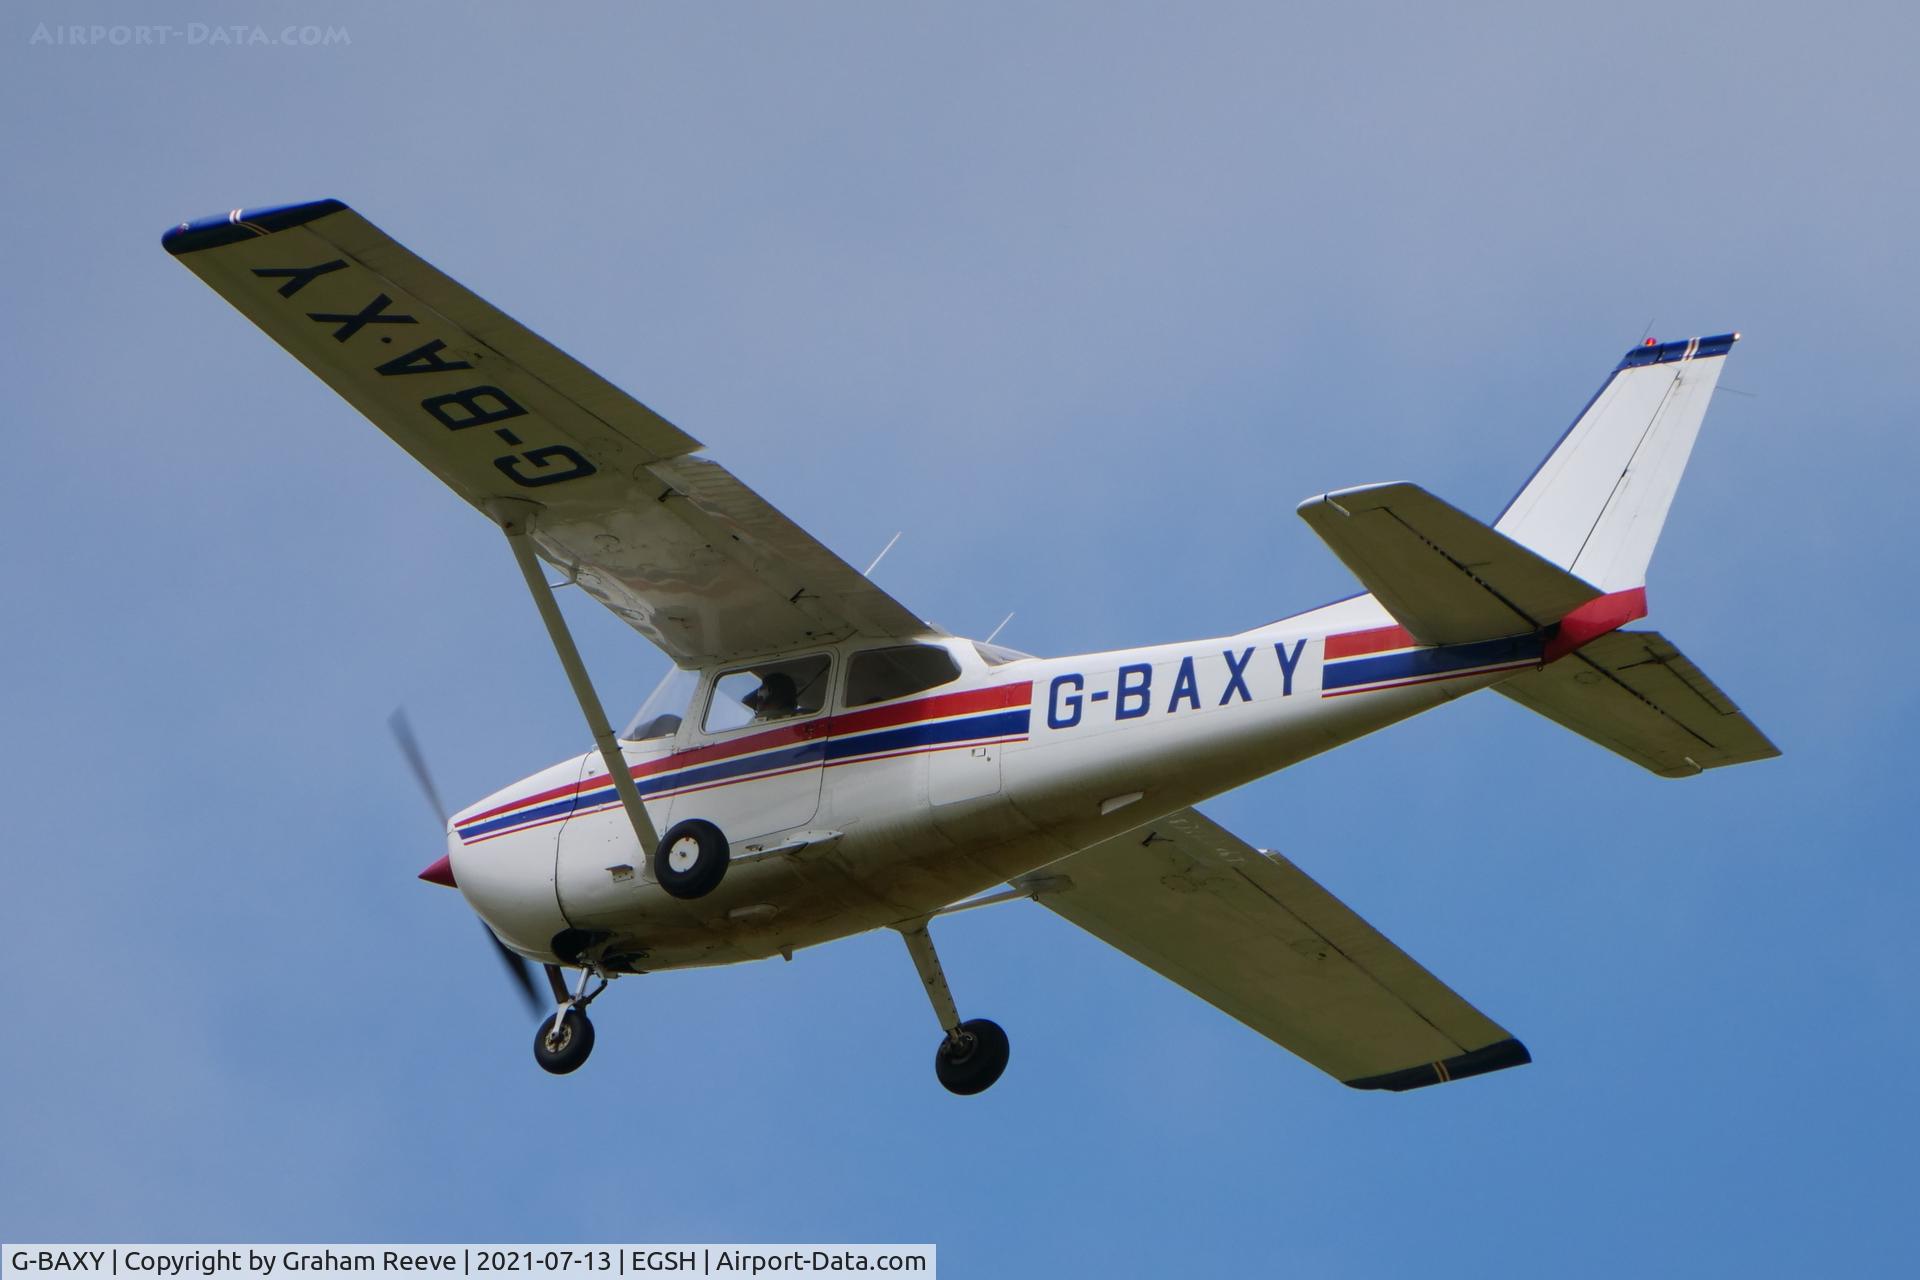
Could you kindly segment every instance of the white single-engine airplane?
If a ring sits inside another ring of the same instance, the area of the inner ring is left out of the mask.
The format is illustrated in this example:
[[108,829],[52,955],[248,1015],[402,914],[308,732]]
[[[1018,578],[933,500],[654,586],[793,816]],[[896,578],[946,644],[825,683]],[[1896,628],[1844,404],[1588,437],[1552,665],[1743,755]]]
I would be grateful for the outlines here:
[[[1644,574],[1734,333],[1633,348],[1492,527],[1408,483],[1370,485],[1313,496],[1298,511],[1368,592],[1230,636],[1048,660],[945,634],[890,597],[697,450],[698,442],[402,247],[351,209],[333,200],[212,216],[167,232],[164,246],[505,533],[597,745],[458,812],[446,825],[447,852],[421,878],[457,888],[512,956],[530,997],[525,959],[544,965],[557,1008],[540,1019],[534,1052],[548,1072],[574,1071],[593,1046],[586,1008],[615,976],[763,959],[883,926],[900,932],[944,1031],[935,1059],[939,1081],[959,1095],[988,1089],[1008,1063],[1008,1037],[990,1020],[961,1018],[928,934],[932,918],[1005,900],[1034,899],[1354,1088],[1402,1091],[1528,1063],[1528,1051],[1282,856],[1250,846],[1192,809],[1193,804],[1472,691],[1489,687],[1665,777],[1777,755],[1772,743],[1659,633],[1621,629],[1646,613]],[[557,606],[542,560],[660,647],[675,665],[623,733],[613,733]],[[403,722],[402,744],[433,794]]]

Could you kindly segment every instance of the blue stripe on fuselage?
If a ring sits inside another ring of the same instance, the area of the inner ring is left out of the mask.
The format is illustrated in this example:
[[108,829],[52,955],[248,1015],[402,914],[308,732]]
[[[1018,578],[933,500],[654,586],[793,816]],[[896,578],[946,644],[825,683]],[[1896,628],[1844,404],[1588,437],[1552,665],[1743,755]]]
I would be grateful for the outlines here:
[[[980,739],[1022,736],[1029,731],[1031,710],[1023,708],[952,721],[917,724],[838,739],[803,743],[779,750],[745,755],[697,767],[634,779],[636,788],[643,797],[815,764],[846,762],[860,757]],[[458,829],[463,841],[566,815],[576,807],[587,810],[616,802],[617,794],[611,786],[604,787]]]
[[827,745],[827,763],[837,763],[856,757],[984,738],[999,738],[1025,735],[1029,731],[1031,711],[1025,707],[956,721],[911,725],[848,738],[831,740]]

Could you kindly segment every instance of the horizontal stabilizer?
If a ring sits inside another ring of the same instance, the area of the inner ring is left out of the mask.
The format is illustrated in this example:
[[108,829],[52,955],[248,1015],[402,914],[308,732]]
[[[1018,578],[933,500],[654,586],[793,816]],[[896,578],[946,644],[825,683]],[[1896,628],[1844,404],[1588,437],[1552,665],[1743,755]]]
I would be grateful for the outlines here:
[[1664,777],[1688,777],[1708,769],[1778,756],[1779,750],[1701,671],[1657,632],[1620,631],[1595,639],[1563,660],[1517,675],[1495,686],[1500,693]]
[[1288,860],[1253,847],[1190,808],[1097,844],[1012,883],[1035,891],[1038,902],[1354,1088],[1401,1091],[1523,1064],[1530,1060],[1524,1047]]
[[1460,644],[1541,630],[1603,593],[1524,546],[1410,483],[1362,486],[1325,494],[1299,505],[1298,512],[1401,625],[1422,645]]

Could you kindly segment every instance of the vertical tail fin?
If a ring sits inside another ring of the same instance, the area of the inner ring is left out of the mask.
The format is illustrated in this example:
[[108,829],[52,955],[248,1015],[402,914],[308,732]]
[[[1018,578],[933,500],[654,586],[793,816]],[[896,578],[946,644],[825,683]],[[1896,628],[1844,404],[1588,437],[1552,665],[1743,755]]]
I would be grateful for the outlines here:
[[1644,586],[1647,567],[1726,356],[1740,335],[1733,333],[1633,348],[1499,519],[1494,528],[1608,593]]

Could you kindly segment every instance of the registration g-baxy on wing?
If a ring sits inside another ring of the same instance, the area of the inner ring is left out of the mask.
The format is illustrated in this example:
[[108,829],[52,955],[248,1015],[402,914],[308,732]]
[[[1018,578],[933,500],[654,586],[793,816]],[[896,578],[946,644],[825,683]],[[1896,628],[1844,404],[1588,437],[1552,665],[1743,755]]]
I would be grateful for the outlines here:
[[[1660,775],[1678,777],[1778,754],[1724,694],[1658,632],[1627,628],[1646,613],[1645,570],[1734,334],[1633,348],[1504,513],[1488,526],[1410,483],[1370,485],[1311,497],[1298,512],[1364,585],[1366,593],[1234,635],[1048,660],[943,633],[876,586],[699,451],[700,443],[399,245],[339,201],[325,201],[210,217],[169,231],[165,247],[505,533],[580,704],[596,746],[461,810],[446,823],[448,853],[422,876],[458,889],[510,954],[544,965],[555,1004],[536,1029],[535,1057],[554,1073],[577,1069],[593,1045],[586,1008],[617,976],[763,959],[877,927],[899,931],[942,1026],[936,1073],[957,1094],[987,1089],[1008,1063],[1008,1039],[995,1023],[959,1014],[928,933],[933,918],[993,902],[1034,899],[1351,1086],[1402,1091],[1527,1063],[1528,1052],[1508,1030],[1450,989],[1283,856],[1245,843],[1193,809],[1197,802],[1468,693],[1489,687]],[[675,667],[623,733],[610,727],[555,603],[548,565],[668,654]]]

